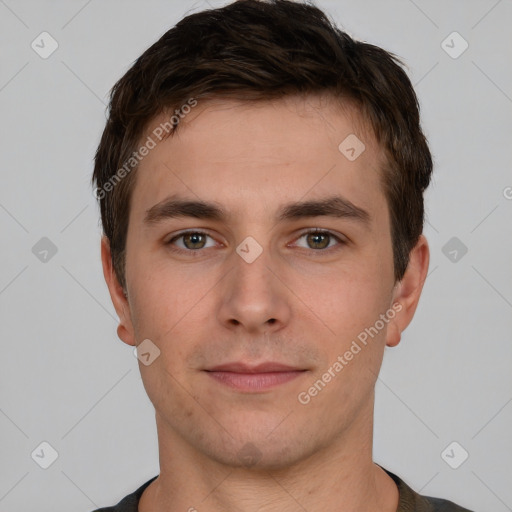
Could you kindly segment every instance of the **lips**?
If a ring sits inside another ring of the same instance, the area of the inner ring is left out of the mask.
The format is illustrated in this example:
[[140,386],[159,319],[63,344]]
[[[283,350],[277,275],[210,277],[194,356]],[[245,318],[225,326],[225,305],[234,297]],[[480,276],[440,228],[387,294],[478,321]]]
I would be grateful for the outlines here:
[[274,362],[267,362],[256,365],[252,365],[240,362],[234,362],[216,366],[206,370],[207,374],[217,382],[239,392],[250,393],[261,393],[293,380],[304,374],[307,370],[294,367],[280,363]]
[[207,371],[240,373],[247,374],[264,373],[285,372],[298,371],[302,371],[302,369],[290,366],[275,362],[267,362],[256,365],[251,365],[240,362],[234,362],[216,366],[206,370]]

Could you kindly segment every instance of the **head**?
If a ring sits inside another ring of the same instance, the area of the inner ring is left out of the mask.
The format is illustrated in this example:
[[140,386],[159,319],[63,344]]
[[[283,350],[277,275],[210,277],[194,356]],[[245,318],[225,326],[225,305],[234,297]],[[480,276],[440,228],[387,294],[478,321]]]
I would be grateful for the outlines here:
[[[356,41],[334,26],[317,7],[289,1],[240,0],[225,7],[188,15],[143,53],[112,89],[108,119],[96,154],[93,181],[103,224],[102,255],[105,277],[120,320],[118,335],[128,344],[137,345],[147,338],[161,353],[149,366],[140,364],[143,380],[162,427],[213,458],[235,464],[245,446],[257,446],[261,464],[269,467],[306,457],[358,425],[370,428],[373,391],[385,346],[395,346],[414,315],[428,267],[428,246],[422,234],[424,216],[423,193],[430,181],[433,161],[420,126],[418,99],[397,58],[379,47]],[[211,368],[232,361],[252,362],[277,361],[303,371],[291,381],[261,393],[241,393],[211,378]],[[294,418],[278,429],[287,412]],[[305,233],[316,226],[322,233]]]

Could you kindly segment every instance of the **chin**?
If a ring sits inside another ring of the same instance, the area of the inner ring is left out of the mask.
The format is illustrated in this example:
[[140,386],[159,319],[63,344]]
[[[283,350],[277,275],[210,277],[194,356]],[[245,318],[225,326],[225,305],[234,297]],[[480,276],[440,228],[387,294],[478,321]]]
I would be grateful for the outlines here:
[[296,439],[289,430],[283,432],[281,437],[274,436],[271,442],[267,434],[259,435],[251,435],[247,433],[242,439],[229,438],[223,445],[211,446],[206,450],[211,458],[224,465],[255,472],[274,471],[283,470],[307,458],[315,452],[318,447],[304,445],[304,438],[297,433]]

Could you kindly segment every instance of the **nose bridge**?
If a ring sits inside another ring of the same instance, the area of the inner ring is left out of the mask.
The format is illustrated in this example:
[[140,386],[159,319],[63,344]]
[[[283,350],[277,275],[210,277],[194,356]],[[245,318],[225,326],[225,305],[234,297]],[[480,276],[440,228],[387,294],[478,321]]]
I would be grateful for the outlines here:
[[272,275],[269,269],[272,265],[271,258],[271,253],[268,247],[263,248],[253,239],[246,239],[237,247],[236,254],[233,254],[234,278],[237,284],[238,291],[245,291],[244,288],[248,290],[252,288],[255,292],[266,291],[270,284],[269,279],[269,274]]
[[232,254],[229,263],[231,269],[223,283],[222,297],[219,313],[219,320],[230,325],[236,325],[243,324],[248,330],[268,330],[269,326],[280,325],[287,321],[289,314],[285,288],[279,279],[275,276],[277,265],[268,246],[262,246],[254,239],[247,237]]

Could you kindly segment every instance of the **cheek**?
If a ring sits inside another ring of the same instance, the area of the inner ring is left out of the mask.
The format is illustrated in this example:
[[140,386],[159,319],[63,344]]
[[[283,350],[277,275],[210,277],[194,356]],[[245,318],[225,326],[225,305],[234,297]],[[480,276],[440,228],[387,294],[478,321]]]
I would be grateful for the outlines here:
[[385,337],[387,325],[380,320],[380,315],[385,314],[389,307],[390,293],[382,277],[376,269],[377,265],[373,263],[373,271],[370,266],[365,269],[355,267],[331,280],[327,293],[322,296],[318,293],[316,297],[311,296],[310,300],[331,332],[325,336],[323,349],[326,354],[326,366],[318,369],[314,378],[321,378],[328,371],[336,375],[329,386],[330,390],[324,398],[347,404],[358,402],[352,390],[358,389],[365,397],[371,392],[382,361],[385,344]]
[[196,340],[205,340],[204,319],[210,317],[213,306],[207,292],[212,287],[202,282],[187,280],[183,275],[163,270],[156,271],[150,276],[141,274],[135,277],[133,284],[133,294],[131,298],[131,309],[134,328],[137,340],[141,341],[148,338],[160,349],[160,363],[174,375],[182,374],[186,369],[183,363],[195,348]]
[[346,269],[326,279],[323,286],[310,289],[308,293],[308,303],[312,305],[313,312],[318,310],[318,314],[331,330],[345,338],[349,334],[356,335],[360,330],[373,324],[382,312],[387,308],[387,304],[389,292],[382,280],[382,276],[370,268],[358,268],[354,267]]
[[136,270],[128,274],[130,285],[130,304],[135,325],[140,335],[148,338],[160,336],[172,330],[184,315],[193,314],[194,307],[198,304],[200,298],[205,292],[201,283],[193,280],[189,280],[181,273],[173,270],[164,262],[138,261],[134,260],[132,268]]

